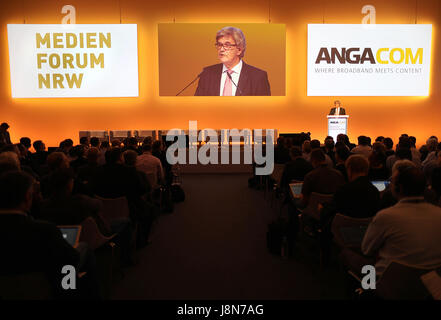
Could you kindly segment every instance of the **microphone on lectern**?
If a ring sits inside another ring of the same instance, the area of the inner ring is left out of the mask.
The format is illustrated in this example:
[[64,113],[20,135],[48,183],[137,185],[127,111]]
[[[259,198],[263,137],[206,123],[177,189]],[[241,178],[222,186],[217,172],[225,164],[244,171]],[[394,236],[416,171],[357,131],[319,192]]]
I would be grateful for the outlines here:
[[193,80],[179,92],[175,95],[178,96],[190,86],[198,79],[199,79],[202,73],[203,72],[199,73],[197,77]]

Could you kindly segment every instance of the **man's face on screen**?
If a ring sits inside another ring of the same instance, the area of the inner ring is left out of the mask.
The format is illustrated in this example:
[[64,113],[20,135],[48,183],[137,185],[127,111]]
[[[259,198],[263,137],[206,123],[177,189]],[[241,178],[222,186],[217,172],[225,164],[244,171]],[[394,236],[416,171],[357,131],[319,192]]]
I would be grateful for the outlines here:
[[225,36],[217,39],[217,46],[218,56],[219,60],[229,68],[234,67],[240,60],[241,49],[238,48],[234,39],[232,36]]

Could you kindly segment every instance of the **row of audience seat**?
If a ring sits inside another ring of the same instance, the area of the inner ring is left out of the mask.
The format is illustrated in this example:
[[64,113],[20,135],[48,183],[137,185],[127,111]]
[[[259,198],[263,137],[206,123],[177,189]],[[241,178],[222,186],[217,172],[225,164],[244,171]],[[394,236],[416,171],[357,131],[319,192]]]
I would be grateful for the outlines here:
[[[361,244],[366,230],[373,220],[373,216],[362,218],[356,218],[342,214],[337,211],[330,220],[326,209],[334,202],[334,193],[326,194],[313,192],[309,195],[306,207],[298,207],[297,201],[288,190],[283,188],[282,180],[288,165],[292,165],[293,161],[281,164],[275,163],[273,174],[266,177],[256,177],[253,186],[257,185],[258,189],[263,190],[263,197],[269,199],[272,208],[276,204],[277,219],[280,220],[286,212],[286,205],[292,203],[298,223],[299,236],[294,236],[299,242],[306,236],[316,239],[321,268],[328,268],[333,258],[337,258],[342,269],[353,284],[353,288],[358,288],[356,298],[369,296],[369,291],[361,289],[362,276],[361,271],[355,272],[349,268],[348,257],[345,253],[356,254],[362,256]],[[441,268],[427,268],[411,265],[398,261],[392,261],[378,279],[374,297],[382,299],[441,299]],[[427,189],[430,201],[441,207],[441,198],[435,195],[430,185]],[[400,160],[397,164],[413,167],[422,174],[422,168],[409,160]],[[380,192],[380,196],[391,197],[391,193],[389,189]],[[302,157],[302,153],[297,151],[291,152],[291,158]],[[303,183],[303,180],[291,180],[289,184],[298,183]],[[287,223],[292,218],[288,209]],[[369,155],[357,155],[367,160]],[[332,254],[336,252],[341,252],[338,256]],[[292,228],[293,224],[288,224],[288,228]],[[388,205],[393,206],[396,200]],[[332,151],[332,146],[327,152]],[[288,239],[294,237],[288,235]],[[326,165],[323,159],[323,166]],[[441,166],[441,162],[437,165]]]
[[[9,261],[0,270],[0,299],[93,298],[110,298],[113,284],[124,275],[125,267],[137,263],[137,249],[148,245],[151,226],[160,212],[162,204],[161,194],[156,192],[169,187],[173,179],[158,181],[161,170],[162,149],[154,149],[160,153],[161,160],[151,154],[153,141],[146,141],[143,145],[143,149],[119,146],[111,147],[109,144],[91,148],[83,138],[82,144],[74,147],[71,139],[65,139],[57,150],[46,152],[44,143],[34,144],[37,153],[20,152],[21,144],[9,144],[0,148],[0,175],[2,179],[8,176],[20,176],[27,181],[26,190],[33,190],[32,206],[24,210],[11,210],[7,203],[8,183],[1,183],[1,204],[6,217],[16,218],[22,216],[27,226],[33,230],[29,238],[36,239],[34,234],[39,232],[39,222],[52,232],[48,237],[56,238],[57,245],[53,259],[42,260],[54,261],[54,265],[66,261],[64,248],[74,257],[80,253],[80,261],[79,268],[86,268],[78,273],[78,282],[82,284],[78,292],[67,293],[61,290],[59,281],[51,276],[60,277],[59,273],[50,272],[46,267],[46,263],[40,263],[31,257],[28,264],[18,271],[10,257],[3,257]],[[80,227],[79,245],[73,250],[54,229],[56,224],[60,224],[59,229],[67,227]],[[155,173],[144,172],[135,167],[137,157],[148,154],[157,164]],[[21,240],[8,231],[1,235],[18,243],[10,248],[22,248],[29,250],[29,240]],[[22,190],[13,195],[26,191],[17,183],[13,190]],[[80,176],[82,169],[88,169],[89,174]],[[30,149],[30,142],[27,138],[22,141]],[[107,197],[105,193],[113,191],[115,195]],[[101,155],[105,162],[98,164]],[[31,266],[47,271],[40,272]],[[58,220],[71,221],[76,222],[55,222]],[[131,162],[125,157],[130,153]],[[80,146],[83,153],[71,152],[80,150]],[[45,250],[45,245],[36,251]],[[14,221],[14,228],[20,227]],[[89,286],[94,289],[87,293]],[[21,269],[31,273],[21,273]],[[62,203],[74,205],[68,207]],[[32,161],[37,158],[42,161]],[[106,174],[102,175],[104,169]]]

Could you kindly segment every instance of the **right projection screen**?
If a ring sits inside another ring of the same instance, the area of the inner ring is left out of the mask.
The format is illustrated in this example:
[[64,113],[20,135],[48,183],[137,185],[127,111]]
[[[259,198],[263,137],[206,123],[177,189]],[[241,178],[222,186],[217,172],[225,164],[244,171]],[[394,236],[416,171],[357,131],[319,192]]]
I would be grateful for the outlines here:
[[308,53],[307,96],[429,96],[430,87],[432,25],[384,24],[367,25],[361,24],[308,24]]

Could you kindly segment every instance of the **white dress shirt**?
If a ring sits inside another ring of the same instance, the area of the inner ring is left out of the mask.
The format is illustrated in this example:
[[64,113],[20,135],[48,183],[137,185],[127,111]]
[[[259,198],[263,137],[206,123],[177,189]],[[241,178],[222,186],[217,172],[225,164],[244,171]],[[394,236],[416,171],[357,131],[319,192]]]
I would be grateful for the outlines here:
[[441,240],[441,208],[435,206],[425,202],[423,197],[409,197],[399,201],[396,205],[380,211],[376,215],[368,227],[361,246],[363,253],[370,256],[377,255],[376,269],[377,275],[381,275],[391,261],[397,261],[397,262],[422,268],[436,268],[441,266],[441,250],[440,246]]
[[[243,63],[242,64],[242,60],[240,60],[240,61],[236,66],[231,69],[233,72],[231,75],[234,84],[232,84],[232,96],[235,96],[236,94],[237,87],[239,82],[240,75]],[[220,88],[220,96],[223,96],[223,94],[225,82],[227,78],[227,68],[224,64],[223,66],[221,79]]]

